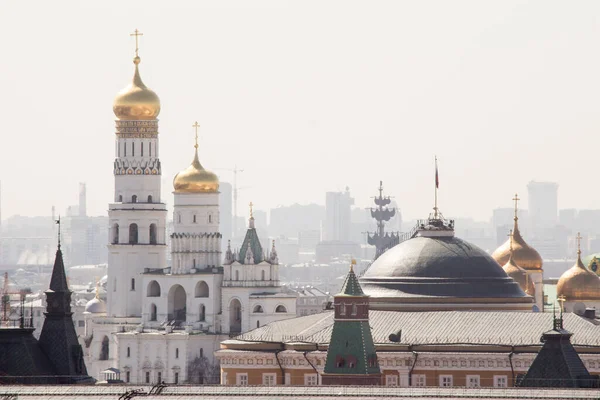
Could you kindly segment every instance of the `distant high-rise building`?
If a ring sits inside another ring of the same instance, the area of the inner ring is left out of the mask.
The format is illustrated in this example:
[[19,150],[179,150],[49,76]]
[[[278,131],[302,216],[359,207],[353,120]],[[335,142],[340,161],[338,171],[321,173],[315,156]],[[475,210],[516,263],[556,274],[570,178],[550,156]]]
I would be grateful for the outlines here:
[[530,222],[535,236],[541,234],[543,229],[556,225],[558,214],[558,184],[553,182],[540,182],[532,181],[527,185],[528,191],[528,199]]
[[348,186],[344,192],[326,192],[326,202],[325,219],[323,228],[322,241],[348,241],[351,224],[351,207],[354,203],[354,199],[350,196],[350,192]]
[[79,209],[78,209],[80,218],[81,217],[85,217],[87,216],[87,212],[86,189],[86,183],[80,183],[79,186]]

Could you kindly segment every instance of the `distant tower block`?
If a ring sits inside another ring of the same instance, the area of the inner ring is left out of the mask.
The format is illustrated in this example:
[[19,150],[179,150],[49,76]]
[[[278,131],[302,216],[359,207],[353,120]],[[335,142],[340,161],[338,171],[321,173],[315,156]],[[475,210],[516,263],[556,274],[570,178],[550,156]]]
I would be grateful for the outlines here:
[[86,202],[87,204],[86,195],[86,183],[79,183],[79,217],[83,217],[87,216],[87,210]]

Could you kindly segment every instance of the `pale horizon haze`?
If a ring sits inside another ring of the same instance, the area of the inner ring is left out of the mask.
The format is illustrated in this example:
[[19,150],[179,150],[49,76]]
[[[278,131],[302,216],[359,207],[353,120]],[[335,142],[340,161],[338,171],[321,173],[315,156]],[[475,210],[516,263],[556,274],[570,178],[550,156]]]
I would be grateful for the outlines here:
[[140,30],[140,73],[145,84],[160,96],[162,109],[159,118],[160,156],[163,168],[163,201],[172,207],[172,178],[193,160],[194,122],[200,122],[200,162],[229,183],[233,179],[229,168],[242,167],[239,213],[245,216],[250,199],[262,211],[279,205],[325,203],[325,192],[349,188],[358,206],[367,206],[382,179],[387,193],[395,197],[405,219],[426,217],[433,205],[434,155],[439,158],[440,206],[446,217],[468,217],[488,221],[494,208],[512,206],[511,197],[518,192],[527,208],[526,184],[533,180],[559,183],[559,208],[599,209],[600,186],[593,185],[600,141],[600,1],[347,1],[28,1],[0,1],[0,106],[1,114],[0,179],[2,186],[2,219],[14,215],[49,215],[54,204],[59,212],[78,201],[78,182],[87,182],[88,215],[104,215],[113,197],[114,126],[113,97],[132,80],[135,40],[128,35],[136,28]]

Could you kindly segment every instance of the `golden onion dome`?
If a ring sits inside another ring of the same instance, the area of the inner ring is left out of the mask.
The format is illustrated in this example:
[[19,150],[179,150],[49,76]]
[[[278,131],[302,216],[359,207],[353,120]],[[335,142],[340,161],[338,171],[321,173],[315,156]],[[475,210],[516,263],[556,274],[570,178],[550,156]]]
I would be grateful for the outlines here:
[[516,264],[512,256],[510,256],[508,262],[502,267],[506,274],[518,283],[521,288],[525,293],[533,296],[535,292],[534,283],[525,270]]
[[197,147],[196,145],[195,155],[192,164],[187,168],[179,173],[174,177],[173,184],[175,193],[214,193],[218,192],[219,186],[219,180],[216,174],[206,170],[204,168],[199,161]]
[[139,69],[140,58],[137,55],[134,59],[135,69],[133,80],[128,86],[118,93],[113,103],[113,111],[117,118],[121,120],[149,120],[154,119],[160,114],[160,99],[154,91],[145,86],[140,76]]
[[[543,260],[539,253],[525,242],[520,233],[518,226],[518,218],[514,217],[513,240],[513,257],[516,264],[525,270],[530,271],[542,271]],[[497,261],[499,265],[505,265],[508,261],[510,257],[510,238],[493,252],[492,257]]]
[[578,251],[578,258],[574,266],[561,275],[557,285],[557,296],[564,296],[566,301],[590,301],[600,300],[600,278],[594,273],[586,268],[581,260],[580,251]]

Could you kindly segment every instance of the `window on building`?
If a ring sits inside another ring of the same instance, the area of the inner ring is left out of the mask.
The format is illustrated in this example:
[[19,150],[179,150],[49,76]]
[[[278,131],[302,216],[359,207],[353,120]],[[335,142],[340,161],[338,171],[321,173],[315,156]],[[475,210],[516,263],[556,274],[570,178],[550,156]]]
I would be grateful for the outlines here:
[[239,280],[239,272],[237,269],[235,272],[235,279],[236,281]]
[[291,385],[291,373],[285,373],[284,380],[285,385]]
[[157,319],[157,307],[155,304],[151,304],[150,309],[150,321],[156,321]]
[[261,270],[261,280],[263,280],[264,281],[266,277],[266,274],[264,270]]
[[153,203],[153,199],[152,195],[148,195],[147,199],[147,203]]
[[196,268],[196,260],[194,257],[193,262],[193,266],[191,267]]
[[178,213],[177,217],[178,223],[181,223],[181,214]]
[[193,216],[193,223],[196,223],[197,222],[197,218],[195,214]]
[[179,372],[175,372],[174,375],[174,383],[177,384],[179,383]]
[[175,358],[179,358],[179,350],[177,347],[175,350]]
[[141,154],[140,154],[143,158],[144,154],[144,144],[142,141],[141,146]]
[[260,328],[260,322],[258,319],[257,322],[256,327],[259,328]]
[[135,144],[133,141],[131,144],[132,156],[135,156]]
[[276,307],[275,312],[278,313],[286,313],[287,311],[286,307],[282,305],[280,305]]
[[135,278],[132,278],[131,281],[131,291],[135,291]]
[[412,376],[412,386],[421,387],[427,386],[426,385],[426,375],[418,374],[416,374]]
[[130,378],[131,376],[130,371],[126,371],[126,383],[130,383]]
[[118,199],[119,202],[123,202],[123,196],[121,195],[119,195],[119,201]]
[[131,356],[131,352],[130,347],[127,347],[127,357],[129,358]]
[[118,142],[117,143],[117,154],[118,152],[117,156],[120,157],[121,155],[120,146]]
[[343,302],[340,306],[340,315],[344,316],[345,314],[346,316],[346,306]]
[[146,371],[145,374],[145,383],[149,384],[150,382],[150,371]]
[[357,314],[357,305],[355,304],[353,304],[352,307],[351,315],[356,316]]
[[157,229],[156,224],[152,223],[149,227],[149,240],[150,244],[155,245],[157,244]]
[[263,373],[262,376],[262,384],[268,386],[272,386],[276,385],[276,374],[274,373]]
[[125,157],[127,156],[127,152],[126,141],[124,144],[124,155]]
[[203,358],[203,350],[201,347],[200,352],[200,358]]
[[453,385],[453,379],[452,375],[440,375],[439,378],[439,386],[442,387],[452,387]]
[[101,347],[99,356],[99,360],[108,360],[109,358],[109,340],[107,336],[104,336],[101,343]]
[[162,372],[158,371],[157,374],[157,379],[156,383],[161,383],[162,381]]
[[398,376],[396,375],[386,375],[386,386],[398,386]]
[[246,373],[237,373],[236,376],[236,385],[239,385],[244,386],[248,385],[248,374]]
[[304,379],[305,383],[304,381],[305,386],[314,386],[318,385],[318,378],[317,374],[305,374]]
[[199,320],[200,322],[204,322],[206,319],[206,308],[204,304],[201,304],[199,310]]
[[227,372],[222,372],[221,379],[221,383],[222,385],[226,385],[228,384],[227,377]]
[[494,387],[507,387],[508,385],[508,379],[506,375],[494,375]]
[[78,322],[78,326],[81,327],[85,327],[85,321],[83,320],[79,320]]
[[152,142],[150,142],[149,145],[149,157],[152,157]]
[[480,387],[480,376],[478,375],[467,375],[466,378],[466,386],[469,387],[473,388],[476,387]]
[[208,217],[208,222],[211,223],[212,223],[212,214],[209,214]]
[[129,225],[129,244],[137,244],[138,242],[138,228],[137,224],[133,223]]
[[132,195],[132,203],[137,203],[137,195]]
[[114,225],[113,223],[112,234],[112,244],[118,244],[119,242],[119,226],[116,222]]

